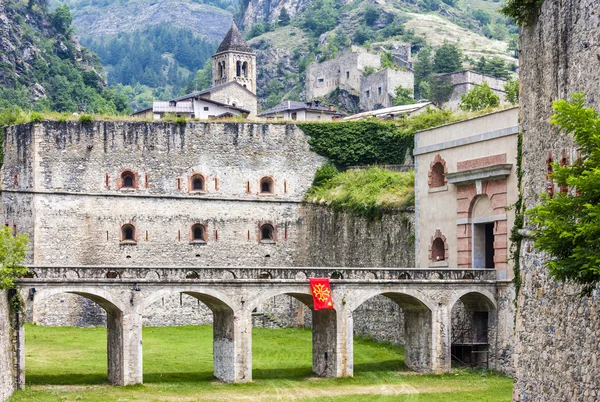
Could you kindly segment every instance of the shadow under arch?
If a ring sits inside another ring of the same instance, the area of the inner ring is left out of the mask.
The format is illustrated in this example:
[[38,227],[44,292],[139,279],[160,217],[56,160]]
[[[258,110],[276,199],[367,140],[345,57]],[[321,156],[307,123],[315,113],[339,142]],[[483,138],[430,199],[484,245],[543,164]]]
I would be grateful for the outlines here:
[[489,366],[490,340],[495,338],[491,332],[496,330],[497,314],[497,307],[494,295],[485,289],[474,291],[469,289],[459,293],[453,297],[450,304],[451,308],[451,323],[450,327],[451,351],[451,358],[463,365],[476,366]]
[[127,351],[122,350],[125,343],[124,316],[128,310],[127,305],[110,293],[100,288],[96,289],[72,287],[59,287],[55,288],[46,288],[35,292],[33,299],[27,302],[34,309],[35,303],[43,300],[52,296],[65,293],[78,295],[93,301],[106,311],[107,317],[106,321],[107,339],[107,376],[110,383],[114,385],[127,385],[132,383],[141,382],[141,373],[137,376],[133,376],[127,371],[126,362],[126,357]]
[[236,377],[235,368],[236,356],[235,337],[240,335],[236,333],[234,321],[235,315],[233,305],[229,298],[223,293],[210,289],[197,289],[193,290],[185,289],[175,289],[163,289],[153,292],[144,299],[143,306],[143,310],[145,310],[161,298],[175,294],[185,294],[195,298],[207,306],[213,312],[213,373],[215,377],[224,382],[236,382]]
[[384,296],[396,303],[402,309],[404,321],[404,362],[406,366],[412,370],[419,372],[428,372],[432,370],[433,364],[433,359],[432,355],[433,347],[433,339],[432,312],[434,307],[429,302],[423,295],[416,291],[408,289],[400,291],[373,291],[365,294],[353,301],[349,308],[352,313],[367,301],[377,296]]
[[308,285],[303,289],[299,289],[287,290],[283,289],[266,292],[247,303],[246,309],[251,312],[259,306],[269,300],[277,296],[286,295],[293,297],[311,309],[312,321],[312,370],[318,377],[335,377],[339,376],[339,370],[341,359],[342,359],[337,340],[338,317],[338,313],[335,307],[331,309],[315,310],[313,304],[313,296]]

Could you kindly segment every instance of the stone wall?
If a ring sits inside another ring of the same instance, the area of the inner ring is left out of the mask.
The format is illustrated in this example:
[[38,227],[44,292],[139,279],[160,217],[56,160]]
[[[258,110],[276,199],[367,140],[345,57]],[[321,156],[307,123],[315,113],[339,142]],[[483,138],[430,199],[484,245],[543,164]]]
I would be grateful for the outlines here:
[[8,301],[6,291],[0,291],[0,402],[7,400],[15,389],[14,357],[13,350],[13,333],[11,329],[11,321],[9,315]]
[[390,68],[386,68],[378,72],[369,75],[363,78],[361,82],[360,97],[360,109],[366,111],[373,110],[379,108],[393,107],[392,100],[395,95],[395,88],[401,86],[412,91],[414,87],[414,72],[411,70],[395,70]]
[[458,110],[462,95],[468,92],[476,86],[486,82],[495,94],[499,96],[502,103],[505,102],[506,94],[504,87],[507,81],[502,79],[485,75],[474,71],[464,71],[460,72],[447,74],[454,87],[453,91],[449,100],[443,104],[444,107],[451,110]]
[[[544,265],[546,257],[533,249],[533,240],[527,239],[522,243],[521,264],[521,275],[523,282],[519,295],[516,325],[516,365],[514,399],[522,401],[597,401],[600,396],[600,365],[597,360],[600,350],[600,293],[597,289],[588,297],[579,298],[580,288],[551,280]],[[548,122],[552,114],[551,103],[555,99],[568,97],[579,90],[587,95],[588,106],[600,109],[600,88],[597,83],[600,78],[598,40],[600,33],[596,1],[583,1],[567,0],[562,2],[544,1],[539,18],[531,27],[522,28],[520,42],[521,121],[524,138],[524,157],[525,181],[523,186],[526,205],[529,208],[539,203],[539,197],[546,189],[546,162],[549,151],[559,160],[564,150],[571,163],[576,152],[570,138],[559,134]]]

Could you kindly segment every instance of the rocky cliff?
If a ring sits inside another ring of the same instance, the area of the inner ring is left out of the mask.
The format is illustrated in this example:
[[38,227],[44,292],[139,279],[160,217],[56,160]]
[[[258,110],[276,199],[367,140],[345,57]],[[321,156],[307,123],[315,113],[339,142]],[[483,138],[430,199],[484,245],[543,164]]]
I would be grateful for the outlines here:
[[[527,239],[522,243],[521,264],[521,277],[523,282],[518,299],[518,310],[516,324],[516,366],[514,401],[597,401],[600,397],[600,365],[597,360],[600,353],[600,292],[597,288],[589,297],[579,297],[580,288],[551,280],[545,267],[546,256],[535,251],[532,239]],[[523,29],[520,37],[521,61],[521,122],[524,139],[524,164],[525,174],[523,190],[527,209],[539,203],[539,195],[545,191],[548,153],[560,156],[564,150],[571,163],[577,155],[570,136],[560,135],[548,122],[552,114],[551,104],[553,100],[568,97],[575,92],[585,92],[589,106],[600,109],[599,65],[600,53],[599,40],[598,1],[567,0],[559,2],[546,0],[542,5],[539,17],[531,26]]]

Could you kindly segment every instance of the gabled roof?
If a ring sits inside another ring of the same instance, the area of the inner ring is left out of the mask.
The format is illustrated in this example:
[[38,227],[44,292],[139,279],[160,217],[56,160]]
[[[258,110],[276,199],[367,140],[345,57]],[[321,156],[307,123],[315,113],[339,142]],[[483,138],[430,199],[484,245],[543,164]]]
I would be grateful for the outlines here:
[[230,29],[221,43],[216,52],[219,53],[229,51],[237,51],[241,52],[254,53],[245,40],[243,36],[237,27],[235,23],[233,23]]
[[280,113],[285,111],[302,110],[317,112],[323,112],[321,113],[343,116],[343,114],[335,110],[331,110],[327,107],[319,106],[316,104],[311,102],[285,101],[280,104],[259,114],[259,116],[263,116],[275,114]]

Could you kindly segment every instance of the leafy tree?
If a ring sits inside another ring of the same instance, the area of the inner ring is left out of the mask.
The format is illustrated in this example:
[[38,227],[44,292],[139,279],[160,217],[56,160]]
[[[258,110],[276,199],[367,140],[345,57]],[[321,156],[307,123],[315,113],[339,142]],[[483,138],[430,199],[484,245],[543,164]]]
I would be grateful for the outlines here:
[[341,3],[336,0],[316,0],[311,2],[304,15],[304,21],[303,25],[305,29],[307,29],[312,36],[317,38],[322,34],[333,29],[337,26],[341,12]]
[[339,49],[340,48],[346,47],[350,45],[350,42],[348,37],[343,30],[339,29],[335,31],[335,36],[334,34],[332,44]]
[[584,155],[570,166],[562,166],[553,163],[554,173],[550,176],[559,186],[572,191],[562,191],[552,197],[543,193],[541,203],[527,212],[531,223],[535,228],[535,248],[547,253],[548,257],[545,264],[554,279],[584,285],[584,293],[589,293],[600,281],[600,248],[597,243],[600,236],[600,161],[600,119],[596,110],[584,106],[585,96],[580,93],[573,95],[570,101],[560,100],[554,102],[553,107],[556,112],[550,122],[566,135],[573,135],[579,151]]
[[509,75],[508,67],[504,61],[504,60],[497,56],[490,59],[486,59],[483,55],[478,61],[474,69],[478,72],[488,75],[505,79],[509,78],[510,74]]
[[421,81],[426,80],[430,76],[433,71],[433,66],[431,60],[431,48],[427,47],[423,47],[416,56],[416,60],[414,64],[414,71],[415,85],[418,86]]
[[373,26],[379,17],[379,11],[375,5],[367,5],[369,6],[365,7],[364,16],[365,23],[369,26]]
[[418,92],[420,98],[425,99],[432,99],[431,94],[431,86],[429,82],[427,81],[421,81],[418,86],[417,88]]
[[25,257],[29,238],[27,234],[23,233],[13,236],[12,231],[9,227],[3,227],[0,230],[0,289],[9,289],[14,288],[14,281],[21,276],[25,275],[28,271],[27,267],[21,265]]
[[454,87],[449,77],[445,76],[433,76],[429,78],[429,99],[434,102],[438,104],[444,103],[448,101],[452,95]]
[[278,24],[281,26],[286,26],[290,24],[291,19],[289,14],[286,8],[284,7],[283,7],[280,12],[278,19]]
[[442,0],[442,2],[448,5],[448,6],[455,7],[457,2],[457,0]]
[[435,53],[433,64],[433,71],[437,73],[448,73],[460,71],[463,69],[462,64],[462,53],[455,44],[444,43]]
[[413,97],[413,90],[409,88],[405,88],[400,85],[395,88],[395,95],[392,99],[392,106],[398,106],[412,104],[416,103],[416,101]]
[[355,44],[362,45],[366,42],[373,39],[375,35],[373,30],[367,26],[361,25],[354,33],[353,37],[353,41]]
[[72,32],[71,25],[73,20],[70,11],[68,4],[64,4],[58,6],[55,11],[52,15],[53,24],[56,29],[60,32],[66,36],[70,35]]
[[459,106],[461,110],[468,111],[475,111],[482,110],[489,107],[495,107],[499,105],[500,101],[499,96],[494,93],[486,82],[476,86],[467,93],[462,95],[460,104]]
[[422,0],[421,4],[423,8],[427,11],[437,11],[440,7],[440,0]]
[[513,105],[517,105],[519,102],[519,80],[510,80],[505,84],[504,89],[505,93],[506,91],[506,99],[509,103]]
[[478,9],[473,12],[473,18],[477,20],[482,26],[488,25],[491,21],[491,16],[486,11],[479,9]]

